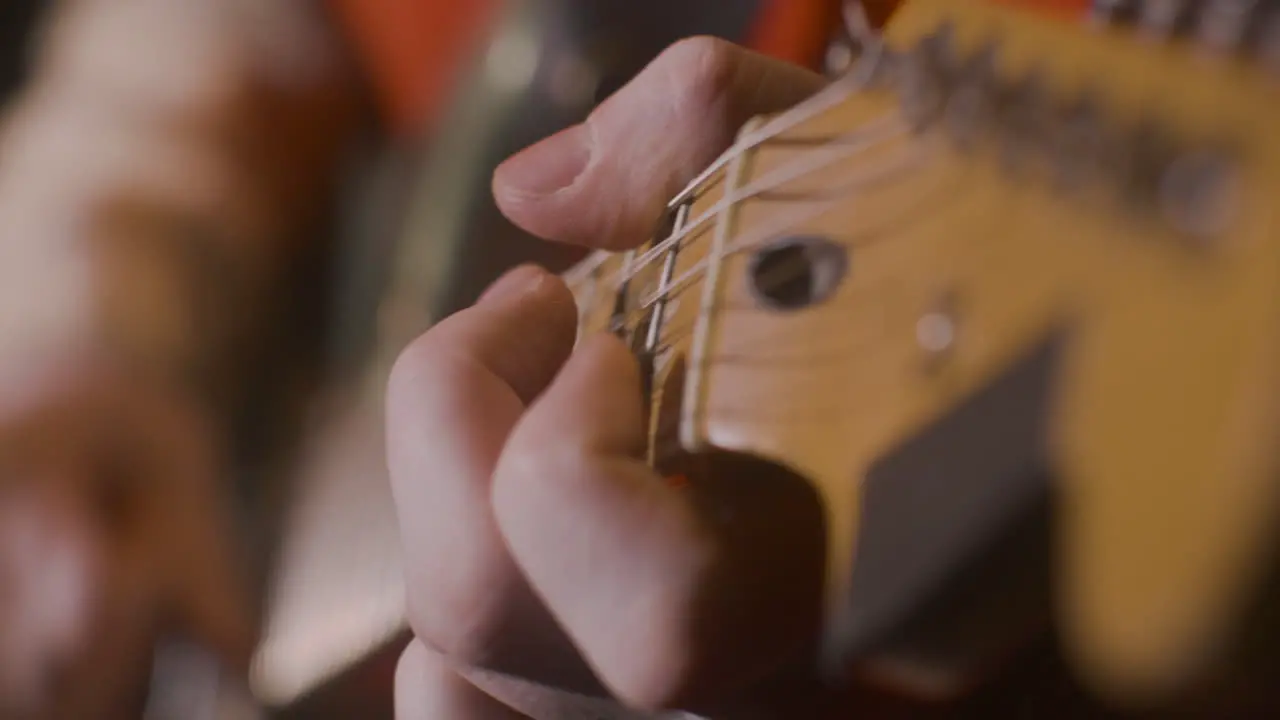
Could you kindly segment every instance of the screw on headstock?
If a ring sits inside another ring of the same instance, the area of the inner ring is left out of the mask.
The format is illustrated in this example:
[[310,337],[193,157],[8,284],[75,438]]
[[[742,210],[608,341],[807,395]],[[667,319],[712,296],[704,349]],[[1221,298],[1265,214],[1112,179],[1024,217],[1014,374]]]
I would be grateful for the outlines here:
[[954,292],[947,292],[940,296],[933,305],[918,317],[915,324],[915,342],[924,355],[927,371],[937,371],[954,352],[959,333],[959,315],[957,298]]

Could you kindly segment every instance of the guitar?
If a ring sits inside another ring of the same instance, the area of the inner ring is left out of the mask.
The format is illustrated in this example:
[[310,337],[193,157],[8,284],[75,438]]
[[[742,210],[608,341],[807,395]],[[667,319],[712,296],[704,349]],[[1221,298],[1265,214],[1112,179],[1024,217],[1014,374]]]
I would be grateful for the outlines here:
[[748,123],[732,148],[672,201],[651,241],[629,253],[593,255],[564,274],[580,305],[580,333],[612,331],[629,341],[646,369],[652,463],[682,473],[713,449],[750,454],[806,477],[824,501],[827,537],[824,668],[883,679],[938,697],[956,696],[1050,612],[1070,667],[1092,693],[1118,706],[1159,706],[1235,678],[1268,640],[1253,622],[1273,599],[1280,405],[1280,241],[1274,198],[1280,186],[1280,101],[1274,75],[1280,55],[1280,9],[1269,3],[907,0],[878,36],[865,36],[857,62],[828,89],[791,110]]

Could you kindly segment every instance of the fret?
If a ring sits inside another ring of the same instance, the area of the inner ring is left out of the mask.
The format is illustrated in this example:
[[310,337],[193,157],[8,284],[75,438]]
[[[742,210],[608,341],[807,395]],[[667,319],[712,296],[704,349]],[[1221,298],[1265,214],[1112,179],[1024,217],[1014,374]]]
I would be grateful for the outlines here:
[[880,81],[887,63],[883,63],[885,46],[879,39],[867,38],[868,46],[864,61],[856,63],[845,73],[805,101],[770,118],[756,118],[744,126],[733,146],[724,152],[670,201],[668,207],[673,209],[693,201],[698,190],[704,187],[718,173],[728,170],[733,163],[752,150],[844,103],[852,93],[856,93]]
[[[651,355],[656,352],[660,338],[661,327],[664,320],[666,307],[670,299],[668,290],[674,274],[677,256],[680,250],[680,244],[671,245],[666,254],[657,292],[657,300],[654,306],[645,344],[645,352]],[[672,235],[681,231],[688,218],[691,207],[689,203],[684,203],[677,208],[672,226]]]
[[[721,268],[732,227],[731,222],[737,207],[735,203],[720,212],[707,257],[703,291],[696,321],[690,354],[689,371],[681,413],[680,441],[685,448],[691,451],[700,445],[702,434],[701,420],[702,396],[710,364],[708,350],[720,290]],[[735,156],[725,172],[724,197],[733,197],[745,171],[744,153]],[[760,120],[756,119],[744,126],[742,133],[748,135],[758,128]]]
[[624,338],[627,331],[627,324],[629,312],[628,298],[631,286],[631,280],[632,268],[635,263],[636,250],[631,250],[624,255],[623,266],[620,274],[623,279],[615,291],[612,311],[609,322],[609,332]]
[[578,337],[581,337],[590,319],[591,308],[600,292],[600,280],[602,263],[593,263],[590,270],[580,282],[582,286],[579,290],[574,290],[575,297],[578,301]]
[[596,251],[563,273],[562,277],[568,286],[573,289],[578,285],[589,280],[598,279],[600,271],[613,255],[603,251]]
[[[964,507],[994,475],[936,459],[934,432],[966,432],[988,423],[953,421],[999,381],[1024,378],[1022,361],[1069,317],[1090,355],[1066,379],[1073,404],[1050,410],[1062,463],[1060,490],[1079,510],[1062,525],[1061,544],[1074,569],[1057,601],[1081,670],[1103,680],[1150,676],[1177,682],[1191,672],[1162,664],[1168,641],[1179,655],[1196,651],[1219,618],[1204,590],[1237,582],[1231,571],[1178,559],[1208,554],[1228,559],[1249,540],[1229,524],[1241,515],[1198,513],[1201,506],[1222,510],[1212,483],[1225,476],[1255,484],[1239,496],[1241,507],[1260,505],[1269,480],[1245,474],[1197,438],[1216,437],[1207,417],[1228,418],[1222,375],[1274,383],[1274,312],[1275,256],[1273,212],[1255,196],[1257,183],[1275,177],[1276,143],[1264,119],[1275,114],[1256,56],[1280,53],[1280,11],[1273,2],[1021,0],[966,4],[921,0],[910,4],[872,56],[894,71],[877,77],[878,61],[857,63],[841,84],[783,114],[748,124],[732,147],[667,205],[672,223],[631,253],[593,258],[590,269],[574,269],[585,327],[613,329],[636,352],[645,386],[650,463],[664,476],[689,469],[689,454],[714,448],[772,462],[804,477],[821,498],[826,536],[823,659],[832,671],[896,661],[945,685],[968,685],[993,651],[984,642],[933,650],[947,628],[908,607],[918,599],[940,608],[945,594],[924,598],[915,579],[896,590],[873,573],[902,560],[902,528],[920,527],[919,562],[898,577],[954,577],[973,569],[967,543],[1021,522],[1031,503],[1004,491],[999,518]],[[1043,437],[971,451],[975,443],[947,440],[970,462],[999,460],[1039,495],[1040,471],[1016,454],[1040,452]],[[1084,13],[1090,5],[1131,28],[1097,33],[1047,19]],[[956,491],[956,504],[900,505],[902,488],[931,483]],[[1261,457],[1274,428],[1239,412],[1231,417]],[[987,616],[961,608],[954,627],[972,627]],[[1180,41],[1134,43],[1144,28]],[[1143,482],[1162,503],[1148,503],[1129,489]],[[1141,564],[1154,547],[1164,552],[1158,567]],[[875,79],[870,93],[856,94],[856,78]],[[1196,24],[1169,13],[1194,6]],[[1238,58],[1203,53],[1216,46],[1237,51]],[[906,608],[900,617],[878,617],[880,608]],[[1160,593],[1138,581],[1156,577]],[[1196,334],[1213,352],[1186,340]],[[899,461],[921,451],[922,463]]]
[[563,273],[562,278],[573,294],[578,310],[578,328],[577,337],[580,339],[591,333],[606,330],[613,313],[615,294],[612,289],[622,256],[618,254],[600,251],[589,256]]
[[[909,127],[901,113],[893,110],[876,117],[853,130],[839,135],[805,143],[811,150],[733,190],[683,224],[680,230],[661,242],[653,243],[642,253],[637,256],[633,268],[645,269],[658,260],[672,245],[681,244],[715,222],[725,210],[736,204],[771,191],[780,186],[812,176],[851,157],[875,151],[889,142],[902,139]],[[690,206],[698,199],[693,190],[687,190],[678,195]],[[622,274],[623,280],[639,271],[632,270]],[[750,147],[761,148],[767,144],[763,140]],[[715,174],[702,181],[709,184]],[[645,307],[652,303],[652,299],[644,302]],[[690,278],[682,277],[677,284]]]

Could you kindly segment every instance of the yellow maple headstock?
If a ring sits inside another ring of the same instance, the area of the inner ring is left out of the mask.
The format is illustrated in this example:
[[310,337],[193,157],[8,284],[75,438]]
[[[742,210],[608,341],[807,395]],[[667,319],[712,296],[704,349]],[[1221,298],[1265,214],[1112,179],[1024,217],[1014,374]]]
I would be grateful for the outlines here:
[[[600,272],[632,276],[626,309],[670,295],[659,318],[656,389],[672,359],[681,359],[681,439],[690,453],[713,447],[755,454],[810,477],[828,503],[830,632],[838,655],[949,690],[981,658],[919,650],[921,640],[895,641],[908,625],[984,623],[978,604],[1033,623],[991,596],[949,620],[920,620],[921,607],[1005,539],[996,529],[1017,524],[1045,499],[1053,509],[1053,585],[1058,626],[1077,669],[1095,688],[1126,700],[1176,694],[1223,662],[1273,565],[1280,494],[1280,221],[1280,88],[1261,59],[1222,51],[1209,42],[1116,25],[1074,23],[1006,3],[910,0],[886,28],[884,53],[868,52],[872,80],[853,93],[837,86],[802,113],[752,123],[739,145],[691,191],[677,240],[596,262]],[[603,327],[617,308],[606,282],[578,286],[586,326]],[[675,248],[668,273],[657,260]]]

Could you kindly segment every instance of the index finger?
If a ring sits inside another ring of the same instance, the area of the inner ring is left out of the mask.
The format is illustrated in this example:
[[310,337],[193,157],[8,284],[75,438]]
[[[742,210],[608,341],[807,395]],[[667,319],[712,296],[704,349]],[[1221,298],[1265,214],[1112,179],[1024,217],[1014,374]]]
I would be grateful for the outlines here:
[[666,202],[731,145],[738,129],[753,116],[786,109],[825,86],[823,76],[712,37],[695,37],[679,42],[661,54],[633,80],[606,101],[586,120],[512,157],[497,169],[492,185],[499,208],[516,224],[542,238],[615,250],[631,247],[646,239]]

